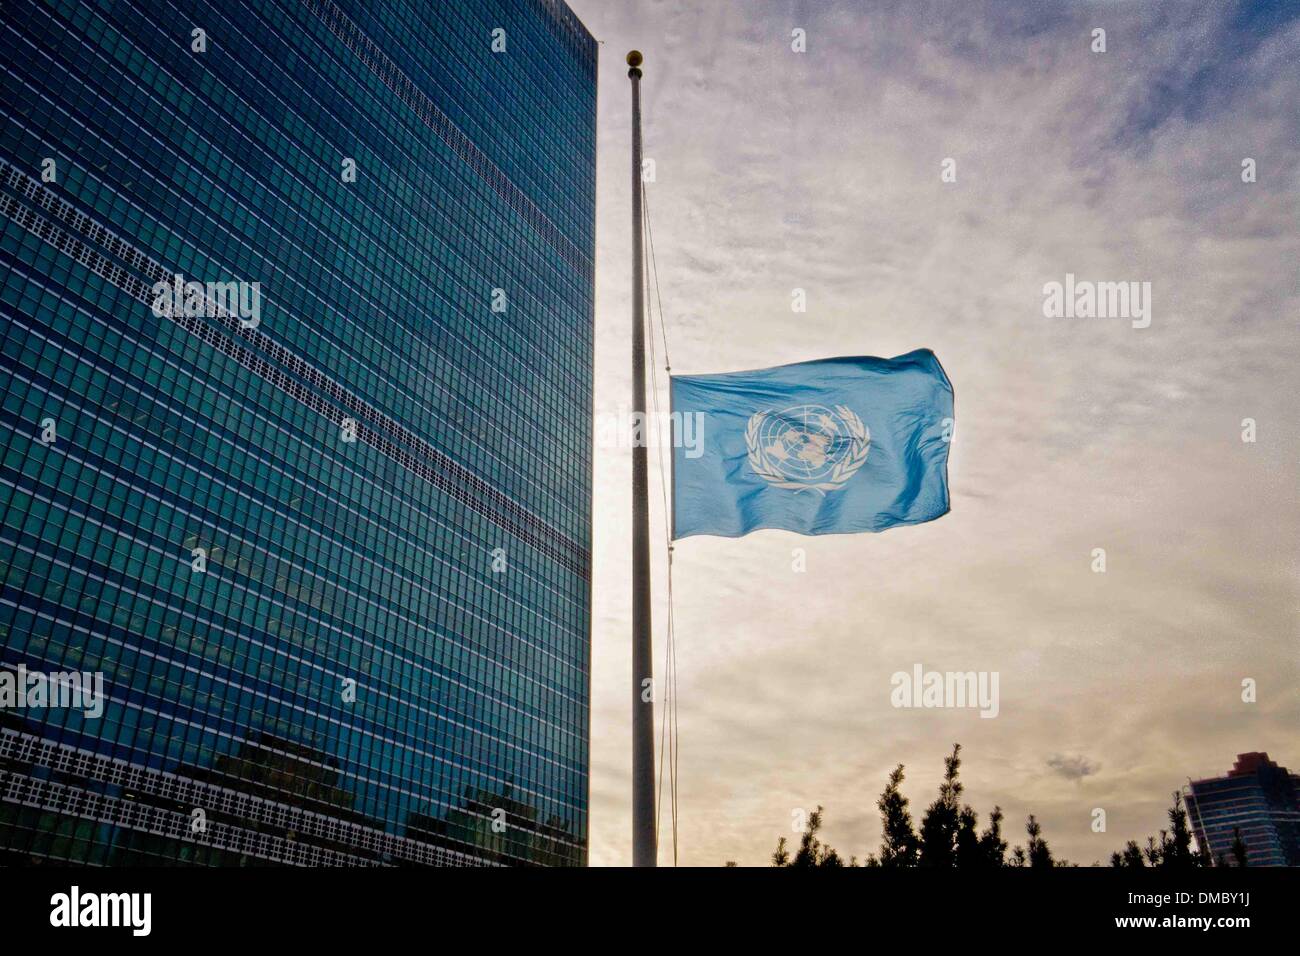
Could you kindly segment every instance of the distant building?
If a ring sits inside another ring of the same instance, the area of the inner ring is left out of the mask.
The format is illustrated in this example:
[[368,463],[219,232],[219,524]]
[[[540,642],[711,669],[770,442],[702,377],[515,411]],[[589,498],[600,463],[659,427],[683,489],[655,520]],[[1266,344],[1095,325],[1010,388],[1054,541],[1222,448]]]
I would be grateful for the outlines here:
[[1270,760],[1267,753],[1241,753],[1228,776],[1190,782],[1186,797],[1188,812],[1199,846],[1210,851],[1216,863],[1224,862],[1235,866],[1232,851],[1235,836],[1238,831],[1247,848],[1247,866],[1300,866],[1300,777]]

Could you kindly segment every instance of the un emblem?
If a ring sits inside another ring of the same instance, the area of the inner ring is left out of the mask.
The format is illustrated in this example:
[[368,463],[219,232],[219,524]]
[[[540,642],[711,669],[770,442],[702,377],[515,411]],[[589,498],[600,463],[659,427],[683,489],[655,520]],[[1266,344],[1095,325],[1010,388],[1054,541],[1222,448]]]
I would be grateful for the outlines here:
[[799,490],[812,490],[823,493],[840,489],[865,464],[870,444],[869,430],[857,415],[845,405],[836,405],[834,410],[818,405],[800,405],[780,411],[759,411],[749,418],[746,435],[749,464],[755,473],[776,487]]

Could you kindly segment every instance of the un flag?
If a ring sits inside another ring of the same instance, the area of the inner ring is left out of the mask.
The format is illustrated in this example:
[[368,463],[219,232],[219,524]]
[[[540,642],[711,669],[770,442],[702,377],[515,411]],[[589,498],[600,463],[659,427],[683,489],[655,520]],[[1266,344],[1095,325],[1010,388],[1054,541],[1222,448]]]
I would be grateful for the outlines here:
[[701,440],[673,442],[673,536],[679,538],[701,534],[735,537],[763,528],[817,534],[875,531],[933,520],[949,511],[947,460],[953,425],[953,389],[941,365],[931,350],[917,350],[895,358],[842,357],[745,372],[671,378],[672,417],[681,435],[683,420],[698,424]]

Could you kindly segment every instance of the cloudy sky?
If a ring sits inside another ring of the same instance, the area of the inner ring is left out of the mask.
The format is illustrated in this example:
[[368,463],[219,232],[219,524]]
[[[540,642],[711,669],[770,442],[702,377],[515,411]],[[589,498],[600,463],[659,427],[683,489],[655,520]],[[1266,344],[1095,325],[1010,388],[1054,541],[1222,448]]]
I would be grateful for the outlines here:
[[[608,414],[629,403],[629,91],[622,57],[632,46],[644,51],[645,150],[657,169],[648,194],[674,372],[693,375],[842,355],[894,355],[929,346],[955,383],[957,430],[951,457],[952,513],[934,523],[871,535],[804,537],[766,530],[741,539],[687,538],[674,552],[680,734],[680,862],[762,864],[799,809],[826,806],[828,842],[861,858],[879,846],[877,796],[891,767],[904,762],[914,814],[931,801],[950,745],[963,743],[965,797],[981,814],[1000,803],[1012,842],[1024,842],[1023,817],[1036,813],[1056,854],[1087,864],[1161,828],[1170,792],[1192,778],[1224,773],[1240,751],[1261,750],[1300,770],[1297,391],[1300,386],[1300,165],[1300,20],[1288,4],[793,2],[789,0],[568,0],[601,43],[596,411]],[[598,448],[590,862],[617,865],[630,861],[630,453]],[[919,663],[928,670],[999,671],[1001,714],[892,708],[890,675]],[[1142,330],[1123,319],[1045,319],[1043,285],[1066,278],[1152,283],[1152,323]],[[665,550],[656,545],[656,669],[662,669]],[[651,460],[654,532],[663,527],[655,459]],[[791,289],[807,290],[807,314],[791,313]],[[808,572],[792,571],[792,548],[806,548]],[[1107,810],[1107,832],[1090,831],[1095,807]],[[1244,678],[1257,680],[1258,701],[1242,702]],[[806,53],[791,51],[793,29],[806,30]],[[1242,182],[1242,159],[1254,159],[1257,182]],[[1106,573],[1093,572],[1093,549],[1106,549]],[[1244,418],[1256,420],[1257,441],[1242,442]],[[1106,53],[1092,52],[1094,28],[1105,29]],[[956,183],[940,179],[946,158],[955,159]]]

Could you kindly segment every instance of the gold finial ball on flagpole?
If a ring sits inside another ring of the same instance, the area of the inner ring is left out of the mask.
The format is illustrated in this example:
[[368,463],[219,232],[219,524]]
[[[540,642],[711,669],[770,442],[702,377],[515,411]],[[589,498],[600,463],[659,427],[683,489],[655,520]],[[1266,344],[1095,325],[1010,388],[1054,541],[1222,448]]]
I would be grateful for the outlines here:
[[626,56],[626,61],[629,67],[636,68],[640,66],[643,61],[643,57],[640,51],[632,50]]

